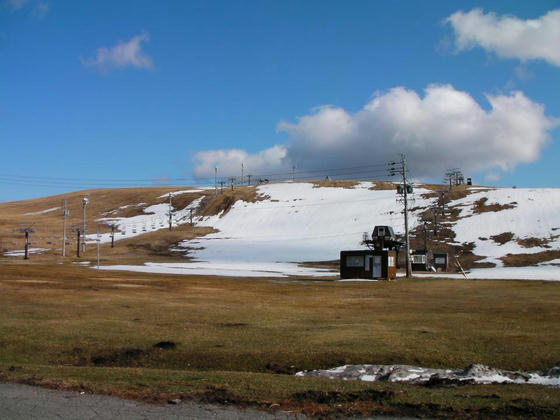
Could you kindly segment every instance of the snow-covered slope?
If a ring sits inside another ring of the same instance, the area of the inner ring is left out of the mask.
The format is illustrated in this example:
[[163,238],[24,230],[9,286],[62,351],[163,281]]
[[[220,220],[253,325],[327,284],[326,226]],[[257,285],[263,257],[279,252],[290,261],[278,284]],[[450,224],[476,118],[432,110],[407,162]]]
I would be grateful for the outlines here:
[[[475,246],[474,253],[478,255],[486,256],[488,261],[501,266],[502,262],[499,258],[511,254],[537,253],[551,249],[560,249],[560,191],[556,189],[523,189],[503,188],[471,194],[463,199],[454,201],[452,205],[461,208],[460,218],[455,224],[453,228],[456,235],[455,242],[464,243],[474,242]],[[484,205],[489,206],[493,205],[509,207],[494,211],[476,213],[476,203],[486,198]],[[512,232],[513,236],[507,243],[499,244],[490,237]],[[522,246],[517,240],[527,240],[532,238],[541,240],[541,246]]]
[[[204,274],[278,276],[294,274],[305,275],[325,275],[324,270],[299,267],[297,263],[336,260],[341,249],[360,249],[363,232],[371,232],[374,225],[391,225],[398,234],[403,232],[402,207],[395,190],[375,190],[372,183],[363,182],[351,188],[319,187],[311,183],[278,183],[258,187],[259,200],[255,202],[238,201],[224,214],[195,218],[197,226],[211,226],[219,231],[199,239],[182,242],[179,247],[193,258],[195,262],[167,264],[149,264],[135,269],[144,271],[194,273]],[[501,258],[509,254],[534,254],[560,249],[560,189],[481,189],[473,186],[466,197],[447,203],[448,208],[459,208],[458,216],[445,224],[456,233],[452,245],[472,244],[474,254],[485,257],[483,261],[494,264],[495,268],[473,269],[469,276],[488,278],[526,278],[560,280],[559,261],[548,258],[530,267],[504,267]],[[410,216],[411,229],[418,225],[420,216],[425,209],[435,207],[437,200],[429,190],[418,187],[415,191],[414,210]],[[136,216],[138,220],[131,218],[118,220],[122,226],[145,223],[146,216]],[[165,204],[150,209],[157,217],[156,228],[165,215]],[[188,207],[195,209],[199,205],[198,201]],[[187,208],[178,212],[186,215]]]

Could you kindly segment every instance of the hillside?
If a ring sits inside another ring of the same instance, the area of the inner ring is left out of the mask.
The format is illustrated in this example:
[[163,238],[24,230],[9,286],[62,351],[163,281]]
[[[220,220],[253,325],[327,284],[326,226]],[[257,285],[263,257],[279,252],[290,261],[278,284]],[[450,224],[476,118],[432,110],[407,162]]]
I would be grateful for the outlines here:
[[[360,249],[363,232],[371,232],[374,225],[391,225],[398,234],[403,232],[402,206],[391,183],[342,182],[286,183],[239,187],[216,195],[213,189],[176,187],[131,189],[95,190],[20,202],[0,204],[0,230],[4,260],[21,255],[23,235],[16,230],[21,226],[32,225],[36,230],[32,237],[33,258],[60,258],[62,227],[61,199],[67,198],[71,215],[68,226],[82,224],[82,197],[88,194],[90,201],[87,207],[88,241],[93,243],[97,237],[93,232],[99,226],[102,249],[101,268],[155,272],[272,277],[291,275],[314,276],[337,275],[327,270],[337,267],[327,262],[337,260],[341,249]],[[506,278],[560,280],[560,214],[560,190],[470,187],[461,186],[449,191],[445,186],[417,185],[411,207],[412,248],[422,248],[425,228],[428,249],[450,252],[468,269],[470,278]],[[173,231],[168,230],[169,192],[172,196]],[[109,225],[115,225],[117,246],[113,249],[108,248],[111,237]],[[74,233],[68,233],[68,253],[75,255]],[[93,260],[91,245],[84,259]]]

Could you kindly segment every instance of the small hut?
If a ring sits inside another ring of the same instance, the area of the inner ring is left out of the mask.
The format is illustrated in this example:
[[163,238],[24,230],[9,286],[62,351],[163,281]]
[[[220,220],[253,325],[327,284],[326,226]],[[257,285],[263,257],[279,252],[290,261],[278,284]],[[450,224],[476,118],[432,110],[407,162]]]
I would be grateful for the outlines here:
[[392,279],[396,278],[396,251],[392,250],[367,250],[355,250],[341,251],[340,256],[340,277],[343,279],[357,278],[368,279]]

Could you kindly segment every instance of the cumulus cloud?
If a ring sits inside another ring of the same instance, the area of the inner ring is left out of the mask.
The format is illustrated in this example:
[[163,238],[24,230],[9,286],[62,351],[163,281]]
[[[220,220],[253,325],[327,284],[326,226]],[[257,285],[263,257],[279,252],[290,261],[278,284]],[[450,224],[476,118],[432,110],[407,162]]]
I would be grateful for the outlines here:
[[126,42],[122,41],[111,47],[102,47],[97,49],[95,56],[87,59],[79,58],[84,66],[96,68],[102,72],[108,72],[113,69],[119,69],[127,67],[132,67],[149,69],[153,67],[153,62],[150,56],[144,53],[142,49],[142,42],[149,41],[149,36],[146,32],[139,35],[135,36]]
[[459,51],[473,48],[479,46],[487,51],[492,52],[503,58],[516,58],[522,61],[537,59],[545,60],[554,65],[560,66],[560,9],[552,10],[537,19],[520,19],[514,16],[499,16],[494,13],[484,13],[483,10],[477,8],[468,12],[458,11],[446,18],[445,22],[452,25],[455,37],[455,46]]
[[202,151],[195,154],[194,159],[195,166],[194,175],[197,178],[202,178],[214,176],[214,168],[218,167],[220,176],[236,176],[240,175],[242,163],[245,169],[245,174],[271,174],[283,168],[287,151],[286,147],[281,145],[276,145],[255,154],[250,154],[243,150],[239,149],[216,150]]
[[352,113],[342,108],[329,106],[320,107],[292,122],[280,122],[277,127],[279,131],[288,133],[290,140],[284,145],[278,145],[255,154],[250,154],[242,150],[215,150],[199,152],[194,157],[195,168],[194,173],[199,178],[213,176],[214,167],[218,165],[221,174],[239,174],[241,161],[254,170],[265,174],[280,170],[289,171],[294,164],[301,170],[316,170],[352,167],[394,161],[400,152],[406,154],[412,176],[422,178],[439,177],[448,167],[461,167],[465,173],[499,169],[506,171],[514,168],[517,164],[536,161],[550,138],[549,132],[559,121],[545,115],[544,106],[532,101],[519,91],[504,95],[486,95],[491,109],[486,110],[466,92],[460,91],[449,85],[434,85],[427,86],[423,97],[413,91],[400,86],[378,94],[358,112]]

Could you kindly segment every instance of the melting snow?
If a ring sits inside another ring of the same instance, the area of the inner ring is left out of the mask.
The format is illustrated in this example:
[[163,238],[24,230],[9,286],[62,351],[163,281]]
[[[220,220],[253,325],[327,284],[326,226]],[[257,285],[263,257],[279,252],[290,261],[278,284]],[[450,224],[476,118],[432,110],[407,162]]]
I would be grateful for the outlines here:
[[555,367],[545,372],[526,372],[501,370],[478,364],[474,364],[463,370],[435,369],[404,365],[347,365],[327,370],[304,371],[296,373],[296,376],[303,376],[324,377],[332,379],[395,382],[424,383],[431,381],[443,381],[447,383],[472,383],[479,384],[502,383],[527,384],[536,384],[560,387],[560,367]]
[[25,213],[22,215],[37,215],[49,213],[57,210],[61,208],[62,207],[54,207],[45,210],[34,212]]

